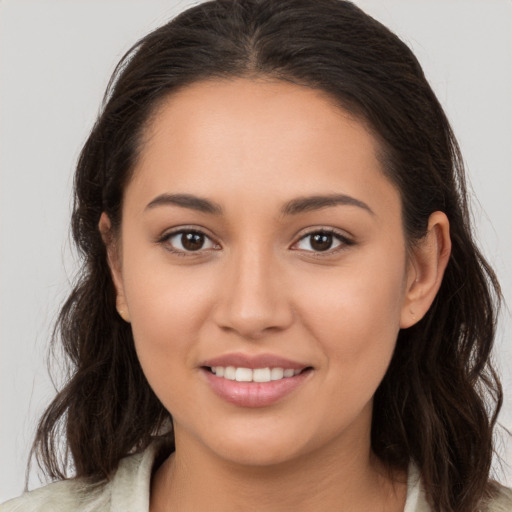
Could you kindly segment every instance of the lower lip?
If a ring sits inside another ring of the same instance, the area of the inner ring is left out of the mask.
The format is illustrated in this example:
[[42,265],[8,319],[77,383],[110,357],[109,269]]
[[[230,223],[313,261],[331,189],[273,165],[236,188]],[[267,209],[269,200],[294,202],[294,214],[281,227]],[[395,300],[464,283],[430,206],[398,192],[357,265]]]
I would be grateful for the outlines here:
[[301,385],[312,371],[310,370],[305,370],[296,376],[284,378],[279,380],[261,383],[253,382],[240,382],[219,377],[206,369],[202,369],[210,386],[215,393],[224,400],[237,406],[253,408],[272,405],[291,393]]

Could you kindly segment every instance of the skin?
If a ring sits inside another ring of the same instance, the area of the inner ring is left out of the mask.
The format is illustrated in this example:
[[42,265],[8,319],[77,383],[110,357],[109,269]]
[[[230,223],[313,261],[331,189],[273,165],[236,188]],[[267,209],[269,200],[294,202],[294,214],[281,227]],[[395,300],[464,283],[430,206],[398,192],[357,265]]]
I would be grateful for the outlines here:
[[[223,510],[309,511],[404,510],[405,475],[389,474],[371,453],[370,430],[373,395],[387,369],[399,330],[417,322],[427,311],[439,287],[450,252],[449,227],[445,214],[436,211],[430,218],[427,237],[409,252],[403,232],[400,193],[382,172],[376,140],[363,124],[335,106],[323,92],[279,81],[238,79],[195,83],[168,98],[150,122],[135,173],[125,191],[120,236],[108,245],[109,259],[117,292],[118,311],[132,326],[138,356],[149,383],[174,419],[176,450],[157,471],[152,484],[151,511]],[[233,352],[251,354],[272,353],[313,367],[301,385],[286,397],[267,407],[247,408],[228,403],[211,391],[200,366],[204,360]],[[282,214],[283,206],[293,199],[335,194],[346,195],[360,203],[330,205],[293,214]],[[207,199],[223,209],[219,215],[159,201],[148,207],[161,194],[188,194]],[[185,252],[180,235],[168,236],[181,227],[203,232],[206,236],[200,250]],[[332,237],[332,248],[316,252],[310,234],[332,229],[343,238]],[[106,241],[112,240],[109,219],[104,213],[99,226]]]

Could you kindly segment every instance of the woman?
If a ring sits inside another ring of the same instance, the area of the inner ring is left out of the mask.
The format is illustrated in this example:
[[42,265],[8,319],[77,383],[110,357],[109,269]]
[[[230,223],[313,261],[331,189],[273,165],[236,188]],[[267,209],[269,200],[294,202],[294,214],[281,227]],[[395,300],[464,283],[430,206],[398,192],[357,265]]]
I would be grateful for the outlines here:
[[[493,428],[501,400],[501,387],[489,360],[495,326],[496,278],[471,239],[460,153],[445,116],[411,51],[385,28],[350,3],[337,0],[243,1],[222,0],[199,5],[142,39],[119,65],[106,97],[105,107],[81,154],[75,181],[74,237],[84,256],[84,273],[60,314],[60,335],[76,372],[42,417],[34,449],[50,476],[64,480],[8,503],[5,510],[335,510],[438,511],[510,510],[510,492],[489,481]],[[67,480],[56,442],[62,427],[76,477]]]

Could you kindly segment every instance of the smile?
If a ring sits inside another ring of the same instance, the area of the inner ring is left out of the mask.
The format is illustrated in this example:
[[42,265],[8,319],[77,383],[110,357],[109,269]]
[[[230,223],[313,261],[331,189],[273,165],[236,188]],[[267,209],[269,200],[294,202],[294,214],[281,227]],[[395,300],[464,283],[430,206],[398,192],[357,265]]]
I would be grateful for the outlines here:
[[202,366],[202,372],[210,388],[218,397],[231,404],[239,407],[254,408],[270,406],[282,400],[304,385],[309,379],[313,373],[313,367],[305,367],[301,369],[286,369],[279,367],[252,368],[229,366]]
[[211,372],[217,376],[229,380],[240,382],[251,382],[262,383],[281,380],[282,379],[289,378],[300,374],[302,370],[286,369],[278,367],[272,368],[256,368],[252,369],[243,367],[226,366],[228,367],[218,366],[210,367]]

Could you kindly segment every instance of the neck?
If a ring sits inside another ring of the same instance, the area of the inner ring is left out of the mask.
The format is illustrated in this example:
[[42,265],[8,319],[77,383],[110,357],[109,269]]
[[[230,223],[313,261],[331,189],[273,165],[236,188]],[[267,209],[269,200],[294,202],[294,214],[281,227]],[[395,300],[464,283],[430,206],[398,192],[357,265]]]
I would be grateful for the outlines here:
[[234,463],[221,458],[189,440],[176,438],[176,452],[164,462],[155,475],[152,487],[151,512],[161,512],[175,510],[182,512],[204,510],[229,512],[243,510],[248,512],[293,510],[294,512],[336,510],[347,512],[366,510],[373,510],[394,512],[403,510],[406,492],[405,475],[390,475],[379,461],[371,454],[369,433],[363,443],[360,434],[357,439],[336,440],[320,449],[278,464],[261,466]]

